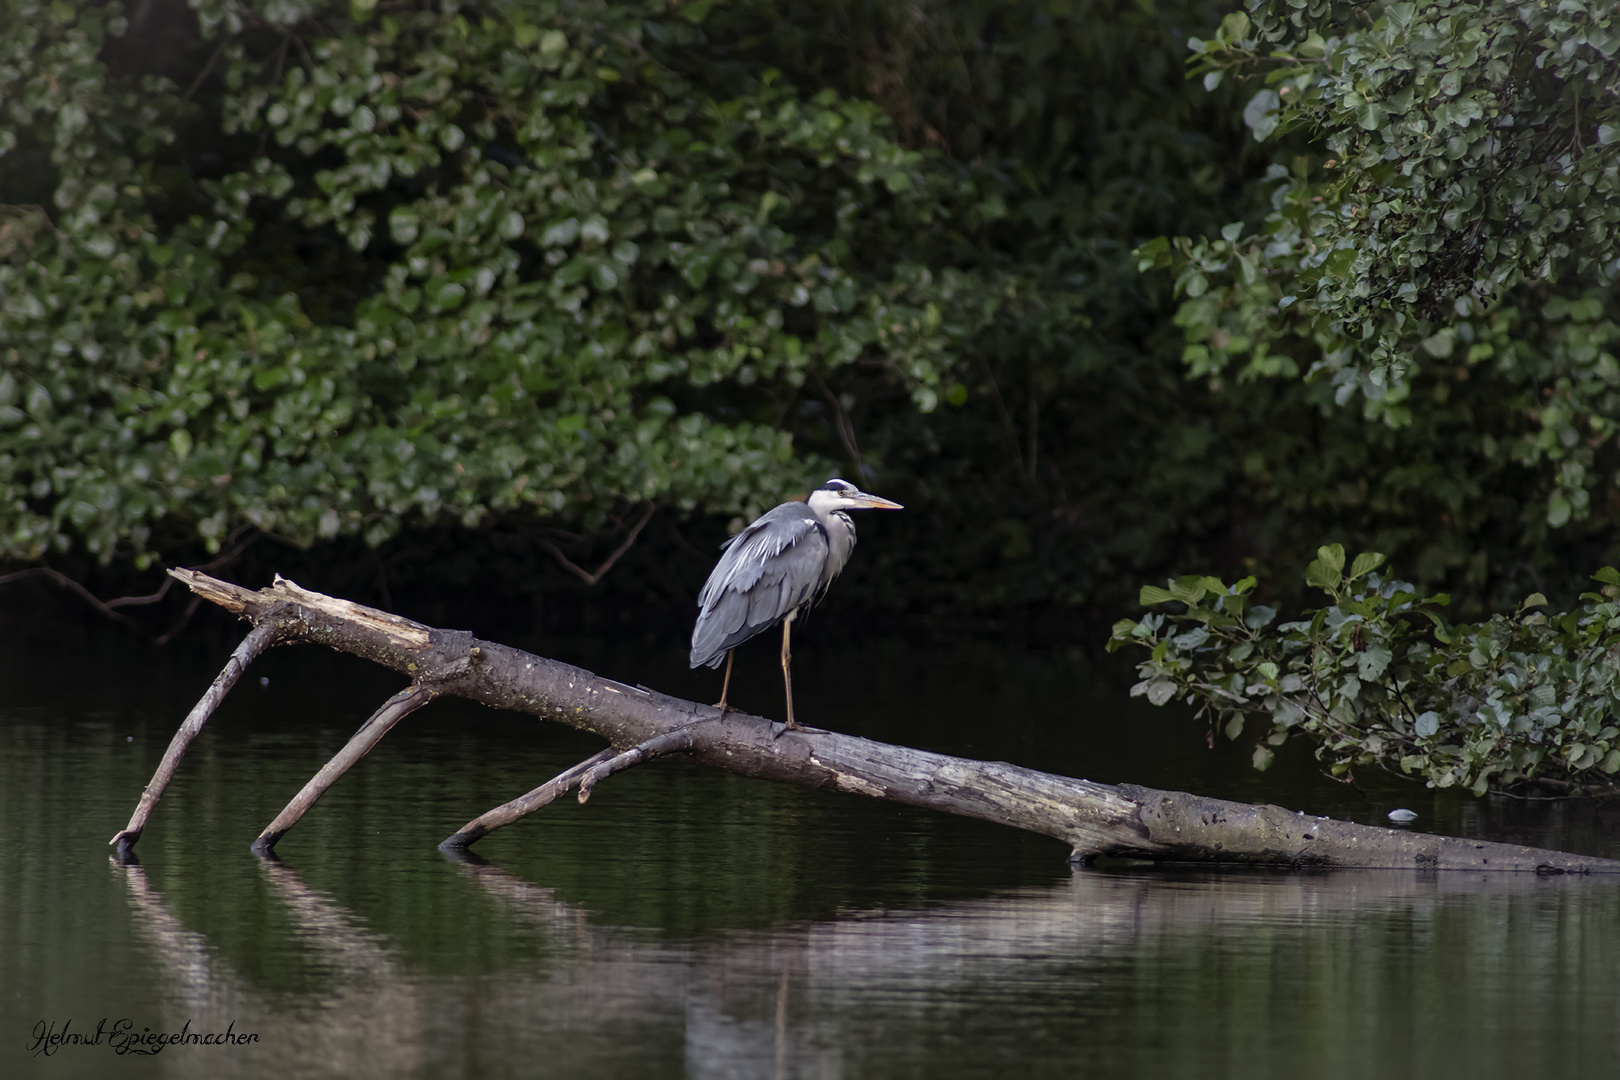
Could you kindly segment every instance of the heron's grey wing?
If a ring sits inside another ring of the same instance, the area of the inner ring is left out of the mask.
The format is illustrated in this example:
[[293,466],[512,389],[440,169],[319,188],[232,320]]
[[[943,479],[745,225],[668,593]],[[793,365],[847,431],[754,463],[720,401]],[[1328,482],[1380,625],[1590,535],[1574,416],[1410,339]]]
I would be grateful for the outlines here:
[[829,546],[824,530],[802,503],[787,503],[766,513],[730,542],[699,596],[700,612],[693,632],[690,666],[718,666],[728,650],[781,621],[788,614],[811,599],[819,585]]

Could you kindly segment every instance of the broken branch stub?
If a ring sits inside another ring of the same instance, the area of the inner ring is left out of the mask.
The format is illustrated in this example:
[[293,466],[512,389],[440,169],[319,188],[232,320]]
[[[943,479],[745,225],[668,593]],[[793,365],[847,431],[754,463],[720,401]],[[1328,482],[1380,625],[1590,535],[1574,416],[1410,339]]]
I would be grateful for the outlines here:
[[[595,782],[657,755],[674,754],[740,775],[856,794],[987,820],[1062,839],[1078,862],[1101,856],[1335,867],[1521,870],[1547,872],[1620,872],[1620,861],[1314,818],[1284,810],[1128,785],[1105,785],[1010,765],[948,756],[815,729],[788,731],[764,719],[661,695],[458,631],[445,631],[299,587],[278,577],[266,590],[248,590],[194,571],[169,571],[196,593],[254,623],[248,640],[315,643],[363,657],[410,676],[413,687],[390,700],[333,761],[349,767],[405,714],[436,696],[453,695],[563,723],[600,736],[611,746],[523,796],[474,819],[440,846],[458,850],[577,787],[583,802]],[[240,672],[228,666],[192,715],[210,713]],[[260,838],[280,839],[305,794],[326,789],[314,780]],[[256,655],[246,641],[231,662],[243,666]],[[140,832],[127,829],[114,838],[125,852]],[[144,795],[138,821],[151,809]]]

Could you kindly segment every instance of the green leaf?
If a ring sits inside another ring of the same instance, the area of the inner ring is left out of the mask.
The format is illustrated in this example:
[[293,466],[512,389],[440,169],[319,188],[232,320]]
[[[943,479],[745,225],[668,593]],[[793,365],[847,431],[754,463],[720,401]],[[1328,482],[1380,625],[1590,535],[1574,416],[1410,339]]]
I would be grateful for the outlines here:
[[1451,644],[1453,640],[1452,625],[1438,613],[1424,609],[1420,609],[1420,613],[1429,619],[1433,625],[1436,639],[1445,645]]
[[1170,601],[1175,599],[1174,595],[1166,589],[1150,585],[1143,585],[1139,593],[1139,603],[1144,606]]
[[1254,768],[1259,771],[1266,771],[1271,765],[1275,758],[1275,752],[1266,746],[1262,744],[1256,746],[1253,752],[1251,761]]
[[1335,543],[1330,545],[1325,545],[1318,548],[1318,559],[1336,573],[1342,573],[1345,563],[1345,555],[1343,545]]
[[558,247],[570,245],[579,237],[581,225],[577,218],[569,218],[547,227],[542,233],[540,242],[543,247]]
[[1196,604],[1204,595],[1206,591],[1202,577],[1193,575],[1176,578],[1170,584],[1170,592],[1172,597],[1189,605]]
[[1333,593],[1337,593],[1341,580],[1341,576],[1337,569],[1331,567],[1320,560],[1313,560],[1307,567],[1305,574],[1305,580],[1308,585]]
[[1276,131],[1279,121],[1280,98],[1276,90],[1264,89],[1256,93],[1250,100],[1244,109],[1242,115],[1243,122],[1250,128],[1255,142],[1263,141]]
[[1381,645],[1372,645],[1356,655],[1359,678],[1365,681],[1376,680],[1382,676],[1394,656],[1390,649]]
[[1208,626],[1199,626],[1194,629],[1185,633],[1177,635],[1171,639],[1174,646],[1179,652],[1189,652],[1202,646],[1209,640],[1210,632]]
[[1355,557],[1349,577],[1353,579],[1358,578],[1377,569],[1384,561],[1385,557],[1382,553],[1370,552],[1364,552]]

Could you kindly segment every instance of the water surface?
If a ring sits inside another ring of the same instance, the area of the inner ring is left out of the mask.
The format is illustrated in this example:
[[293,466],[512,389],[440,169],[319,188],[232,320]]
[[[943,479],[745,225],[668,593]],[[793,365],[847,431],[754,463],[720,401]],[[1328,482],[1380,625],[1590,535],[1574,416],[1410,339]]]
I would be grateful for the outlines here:
[[[584,807],[568,798],[478,844],[476,861],[446,860],[434,846],[462,824],[600,748],[568,730],[458,702],[439,702],[406,720],[282,841],[275,862],[254,858],[247,844],[400,681],[389,673],[307,647],[278,650],[256,665],[188,754],[128,867],[109,861],[106,840],[122,826],[175,728],[224,656],[145,648],[108,635],[45,644],[9,632],[0,643],[0,1064],[4,1076],[481,1077],[1401,1077],[1613,1076],[1620,1056],[1620,881],[1518,875],[1239,871],[1130,866],[1071,872],[1058,841],[839,793],[807,792],[662,760],[607,779]],[[1077,657],[970,645],[944,650],[888,641],[841,649],[807,635],[795,663],[801,716],[843,731],[1097,779],[1184,789],[1372,822],[1402,804],[1428,829],[1620,857],[1615,811],[1583,805],[1476,800],[1366,776],[1359,791],[1323,779],[1306,753],[1289,753],[1266,775],[1248,769],[1246,746],[1207,745],[1196,722],[1103,691]],[[678,649],[552,642],[546,651],[615,677],[706,700],[718,690],[711,672],[686,673]],[[34,1057],[35,1028],[85,1034],[123,1019],[136,1030],[255,1033],[250,1046],[176,1046],[146,1058],[78,1044]],[[774,716],[780,705],[771,648],[743,656],[735,700]]]

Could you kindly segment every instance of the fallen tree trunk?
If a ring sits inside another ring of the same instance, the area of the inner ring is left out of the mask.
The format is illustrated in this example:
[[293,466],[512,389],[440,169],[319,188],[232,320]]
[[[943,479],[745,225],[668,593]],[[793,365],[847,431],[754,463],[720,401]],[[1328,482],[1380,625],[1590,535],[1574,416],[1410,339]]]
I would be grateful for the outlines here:
[[458,631],[439,630],[391,614],[309,591],[278,577],[273,586],[255,592],[188,569],[169,571],[198,595],[250,621],[253,628],[175,736],[128,825],[110,841],[127,856],[192,739],[252,659],[276,644],[317,643],[374,661],[411,677],[410,687],[391,697],[252,844],[265,855],[332,783],[406,715],[442,694],[458,696],[560,722],[602,737],[610,746],[517,799],[471,820],[440,846],[456,850],[576,789],[582,802],[605,777],[651,758],[672,754],[745,776],[848,792],[992,821],[1059,838],[1071,846],[1071,860],[1084,863],[1100,856],[1331,867],[1518,870],[1543,872],[1620,872],[1620,861],[1354,824],[1284,810],[1128,785],[1105,785],[996,762],[958,758],[815,729],[785,732],[780,723],[661,695]]

